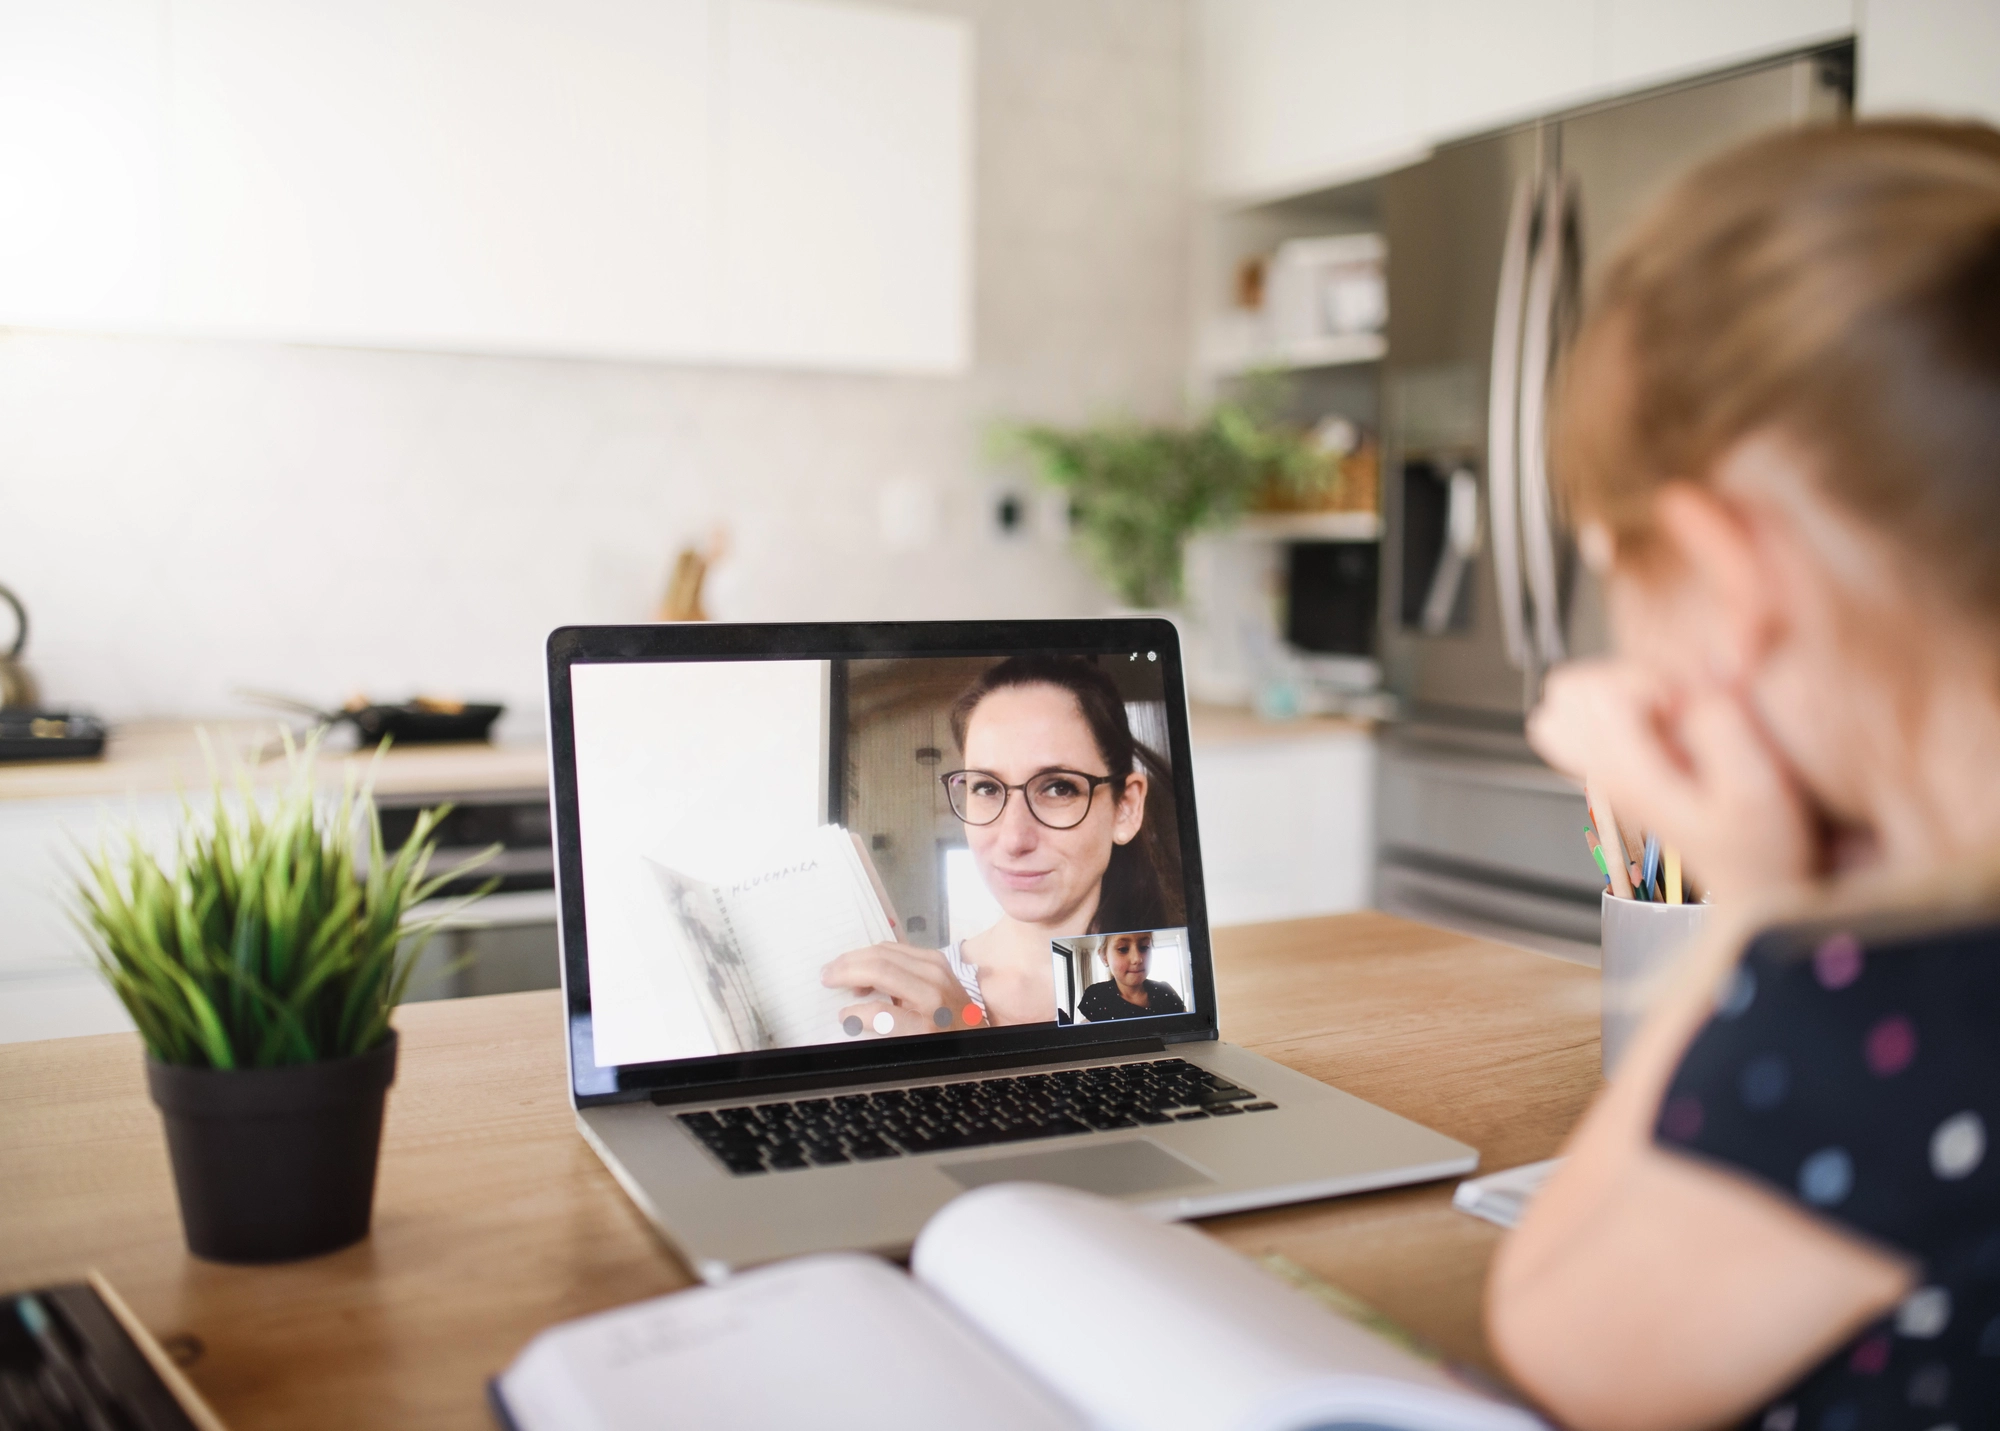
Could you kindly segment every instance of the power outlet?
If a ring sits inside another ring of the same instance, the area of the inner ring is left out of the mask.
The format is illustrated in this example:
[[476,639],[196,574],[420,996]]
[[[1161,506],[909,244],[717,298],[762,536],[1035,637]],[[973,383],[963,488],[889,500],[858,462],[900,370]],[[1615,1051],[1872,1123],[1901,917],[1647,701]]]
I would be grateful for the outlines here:
[[986,496],[985,509],[990,536],[1002,541],[1016,541],[1032,536],[1034,512],[1030,495],[1020,488],[1002,485],[990,488]]
[[1031,542],[1048,545],[1062,545],[1071,538],[1069,496],[1061,490],[1044,486],[1025,487],[996,483],[986,490],[984,505],[987,533],[995,540],[1006,542]]

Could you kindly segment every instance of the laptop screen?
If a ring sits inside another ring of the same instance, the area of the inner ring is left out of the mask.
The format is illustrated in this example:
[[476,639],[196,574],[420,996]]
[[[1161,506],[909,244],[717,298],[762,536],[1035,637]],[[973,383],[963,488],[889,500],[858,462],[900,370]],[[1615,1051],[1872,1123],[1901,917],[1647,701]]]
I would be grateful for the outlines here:
[[[1161,621],[1035,624],[1098,642],[976,649],[979,639],[1023,626],[617,628],[626,646],[612,659],[590,659],[588,628],[552,637],[552,703],[574,1083],[580,1098],[1019,1049],[1213,1031],[1212,989],[1193,880],[1184,705],[1172,627]],[[633,639],[657,648],[653,660],[628,650]]]

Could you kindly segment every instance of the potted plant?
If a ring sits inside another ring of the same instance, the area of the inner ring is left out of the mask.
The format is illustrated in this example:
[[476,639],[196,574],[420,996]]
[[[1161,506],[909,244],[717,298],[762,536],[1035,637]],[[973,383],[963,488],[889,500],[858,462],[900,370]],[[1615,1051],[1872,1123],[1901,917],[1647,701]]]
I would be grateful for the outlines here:
[[129,831],[121,848],[101,847],[79,878],[80,918],[100,970],[131,1016],[145,1044],[148,1087],[163,1116],[186,1240],[194,1255],[223,1262],[260,1263],[306,1257],[348,1245],[368,1232],[385,1098],[396,1068],[397,1038],[389,1019],[438,920],[413,920],[411,910],[437,894],[445,879],[426,877],[441,809],[421,813],[410,839],[389,859],[369,787],[349,779],[338,802],[320,800],[315,777],[316,742],[288,751],[289,780],[275,795],[260,797],[245,772],[232,802],[217,777],[206,816],[186,805],[171,858],[161,859]]
[[1339,456],[1265,416],[1269,404],[1253,401],[1218,406],[1193,426],[1116,424],[1078,430],[1027,424],[1012,434],[1036,462],[1042,478],[1069,494],[1072,532],[1089,564],[1125,604],[1139,608],[1170,606],[1181,599],[1184,546],[1193,532],[1226,524],[1269,495],[1301,501],[1326,492],[1340,481]]

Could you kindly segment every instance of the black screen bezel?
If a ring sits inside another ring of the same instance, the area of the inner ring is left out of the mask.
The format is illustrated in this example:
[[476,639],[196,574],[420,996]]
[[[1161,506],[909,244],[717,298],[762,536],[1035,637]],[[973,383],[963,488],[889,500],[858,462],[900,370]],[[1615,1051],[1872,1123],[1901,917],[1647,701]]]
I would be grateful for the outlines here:
[[[986,622],[678,624],[562,627],[547,638],[549,743],[566,1024],[592,1018],[570,672],[573,665],[738,660],[800,660],[940,656],[1002,656],[1034,652],[1097,655],[1120,651],[1159,653],[1178,820],[1195,1009],[1190,1013],[1100,1024],[983,1029],[627,1065],[579,1069],[590,1040],[568,1037],[572,1099],[577,1108],[673,1095],[696,1096],[709,1087],[753,1090],[760,1082],[796,1086],[800,1079],[894,1076],[897,1068],[952,1060],[1045,1053],[1053,1057],[1088,1057],[1093,1046],[1129,1044],[1136,1036],[1168,1042],[1218,1038],[1213,969],[1198,841],[1185,688],[1177,630],[1163,618]],[[615,1091],[582,1093],[584,1079],[601,1084],[607,1072],[615,1074]]]

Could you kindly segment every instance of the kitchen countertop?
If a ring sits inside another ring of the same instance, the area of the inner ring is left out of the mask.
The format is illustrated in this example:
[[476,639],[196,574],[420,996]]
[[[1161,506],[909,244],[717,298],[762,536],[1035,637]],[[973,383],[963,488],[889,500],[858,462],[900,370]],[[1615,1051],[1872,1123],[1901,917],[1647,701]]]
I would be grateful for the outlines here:
[[[143,793],[204,792],[210,784],[210,762],[201,740],[205,730],[226,778],[233,780],[232,751],[256,756],[252,776],[261,787],[282,783],[285,770],[278,723],[268,720],[130,722],[115,726],[101,760],[0,763],[0,801],[76,799]],[[542,741],[506,744],[475,743],[394,747],[383,753],[375,774],[375,789],[383,796],[547,788],[547,754]],[[1370,722],[1319,716],[1272,722],[1244,709],[1199,705],[1192,707],[1192,742],[1197,746],[1236,745],[1368,734]],[[350,773],[364,778],[376,756],[372,749],[331,751],[321,760],[321,785],[337,790]]]
[[1303,716],[1281,720],[1268,719],[1247,708],[1197,704],[1191,706],[1191,741],[1196,746],[1235,745],[1324,738],[1332,736],[1368,736],[1374,730],[1375,722],[1363,719],[1326,715]]
[[[283,783],[286,767],[276,721],[132,722],[113,727],[104,757],[95,760],[0,763],[0,800],[79,799],[135,793],[171,793],[180,788],[195,797],[209,789],[212,768],[201,737],[206,731],[225,779],[234,782],[233,753],[253,760],[253,778],[260,787]],[[382,754],[374,774],[377,793],[391,795],[547,788],[547,754],[543,742],[524,744],[474,743],[393,747]],[[364,779],[376,757],[374,749],[327,751],[318,771],[320,784],[337,791],[350,773]]]

